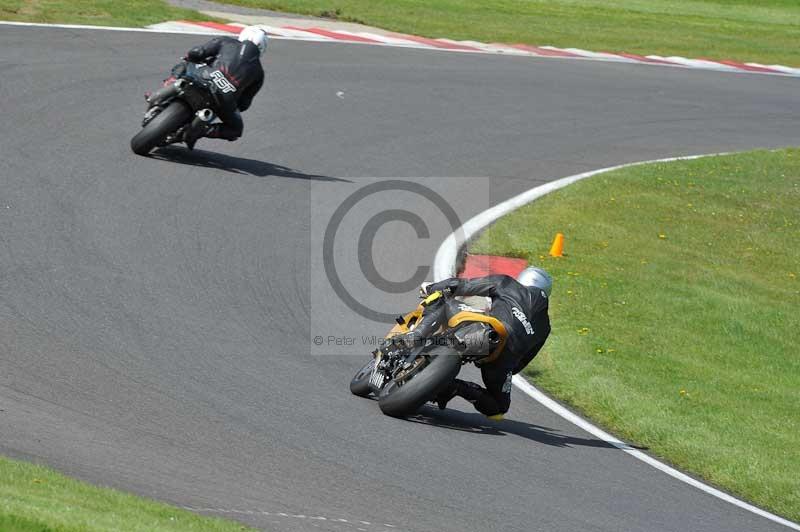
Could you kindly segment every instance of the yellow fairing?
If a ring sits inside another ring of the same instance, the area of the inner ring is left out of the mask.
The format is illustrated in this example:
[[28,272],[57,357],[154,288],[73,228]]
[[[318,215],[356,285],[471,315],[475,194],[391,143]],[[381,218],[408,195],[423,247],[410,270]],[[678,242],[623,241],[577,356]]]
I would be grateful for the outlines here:
[[[500,341],[494,351],[485,359],[481,359],[480,363],[483,364],[493,362],[502,352],[505,346],[508,333],[503,323],[496,318],[482,313],[466,311],[461,311],[450,318],[448,322],[448,327],[453,328],[465,322],[479,322],[488,324],[497,332],[500,337]],[[409,323],[415,323],[421,318],[426,306],[442,296],[441,292],[437,291],[426,299],[413,311],[407,314],[403,318],[403,324],[395,324],[386,336],[388,338],[409,332]]]
[[504,349],[507,338],[507,331],[503,323],[494,317],[481,313],[465,311],[461,311],[450,318],[448,322],[448,327],[453,328],[464,322],[481,322],[489,325],[500,335],[500,341],[494,351],[487,358],[479,360],[481,364],[493,362],[500,354]]
[[397,324],[392,328],[386,336],[388,338],[401,334],[409,332],[408,324],[412,322],[412,321],[416,323],[421,317],[424,310],[423,306],[419,305],[415,310],[409,313],[404,316],[404,325]]
[[441,291],[436,291],[424,299],[415,310],[409,313],[404,316],[404,325],[397,324],[392,328],[386,336],[386,338],[409,332],[408,324],[413,322],[416,323],[421,317],[424,311],[425,307],[429,305],[442,297],[443,295]]

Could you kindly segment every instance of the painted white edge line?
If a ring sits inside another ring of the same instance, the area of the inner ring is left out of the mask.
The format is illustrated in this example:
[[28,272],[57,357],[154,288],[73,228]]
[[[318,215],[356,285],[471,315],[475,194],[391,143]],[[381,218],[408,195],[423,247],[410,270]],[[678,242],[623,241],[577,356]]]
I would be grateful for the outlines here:
[[171,21],[167,22],[158,23],[147,26],[146,29],[156,30],[168,32],[185,33],[190,33],[203,32],[211,35],[220,33],[219,31],[211,28],[205,28],[205,32],[203,26],[196,25],[178,21]]
[[781,65],[765,65],[757,63],[746,63],[747,65],[752,66],[771,69],[786,73],[795,75],[800,74],[800,69],[796,68],[789,67]]
[[194,30],[190,31],[178,30],[167,30],[155,28],[119,27],[71,24],[60,24],[38,23],[27,22],[5,21],[0,21],[0,25],[4,25],[30,27],[55,28],[72,29],[86,29],[110,31],[120,31],[150,33],[169,33],[182,34],[209,35],[209,31]]
[[642,61],[614,54],[601,52],[596,52],[575,48],[566,48],[562,50],[585,57],[625,63],[642,63]]
[[[725,155],[729,153],[710,154],[676,157],[630,163],[600,169],[565,177],[536,187],[509,199],[475,216],[446,238],[437,251],[433,262],[434,281],[439,281],[455,276],[458,253],[462,246],[479,232],[503,216],[545,195],[581,180],[618,169],[647,164],[688,160]],[[561,417],[596,437],[676,479],[715,497],[755,514],[800,532],[800,525],[752,505],[704,483],[634,448],[571,411],[546,395],[521,376],[516,374],[513,379],[513,384],[527,395]]]
[[[571,57],[549,56],[522,52],[486,44],[476,46],[476,50],[451,49],[424,45],[419,43],[407,44],[414,41],[393,42],[384,37],[383,42],[365,43],[314,36],[309,31],[307,35],[271,35],[276,40],[304,41],[324,43],[363,44],[374,46],[397,47],[431,51],[474,54],[489,54],[522,57],[531,57],[550,60],[581,60],[626,63],[657,67],[673,67],[697,70],[786,77],[800,77],[800,69],[777,65],[766,66],[774,72],[756,72],[714,62],[681,58],[673,64],[653,63],[633,60],[613,54],[579,50],[582,55]],[[163,23],[146,28],[98,26],[92,25],[35,23],[30,22],[0,21],[0,25],[77,29],[194,35],[230,35],[230,32],[208,28],[194,30],[190,29],[156,27]],[[446,39],[436,39],[445,42],[459,42]],[[561,50],[548,45],[540,47]],[[762,66],[755,63],[746,63],[752,66]],[[338,29],[339,33],[351,33]],[[646,56],[652,58],[660,58],[660,56]]]

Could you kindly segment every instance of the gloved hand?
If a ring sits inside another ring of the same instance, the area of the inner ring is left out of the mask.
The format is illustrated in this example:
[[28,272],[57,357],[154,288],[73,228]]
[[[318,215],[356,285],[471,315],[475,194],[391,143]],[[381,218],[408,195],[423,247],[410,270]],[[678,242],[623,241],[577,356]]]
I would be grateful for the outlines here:
[[453,295],[455,286],[449,280],[432,283],[423,283],[420,287],[420,297],[424,298],[428,297],[440,291],[442,296],[447,298]]

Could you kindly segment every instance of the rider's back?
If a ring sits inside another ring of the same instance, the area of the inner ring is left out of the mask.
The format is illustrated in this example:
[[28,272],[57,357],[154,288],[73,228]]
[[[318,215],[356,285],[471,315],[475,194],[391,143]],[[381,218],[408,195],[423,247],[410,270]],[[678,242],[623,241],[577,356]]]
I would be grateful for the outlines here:
[[245,110],[249,105],[252,98],[261,87],[264,79],[264,71],[260,61],[260,53],[258,47],[249,42],[241,42],[234,38],[228,37],[216,37],[203,45],[192,48],[186,56],[191,60],[197,62],[213,58],[208,65],[223,73],[236,89],[235,96],[241,110]]
[[544,342],[550,331],[550,326],[548,314],[548,299],[543,292],[530,290],[510,277],[504,276],[497,284],[492,301],[490,314],[498,318],[510,330],[503,359],[519,360],[526,358],[534,349],[538,350]]

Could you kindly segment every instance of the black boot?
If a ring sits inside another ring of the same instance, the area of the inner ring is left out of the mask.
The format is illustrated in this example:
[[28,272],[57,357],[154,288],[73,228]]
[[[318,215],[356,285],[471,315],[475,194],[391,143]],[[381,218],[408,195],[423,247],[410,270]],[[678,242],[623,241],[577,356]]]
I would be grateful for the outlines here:
[[438,394],[434,400],[440,410],[444,410],[449,402],[451,400],[457,395],[459,395],[459,388],[465,384],[464,382],[457,379],[455,379],[451,384]]
[[210,126],[204,122],[199,124],[192,124],[184,134],[183,139],[189,150],[193,150],[196,143],[199,139],[208,136],[213,126]]
[[471,403],[481,413],[491,420],[496,421],[503,420],[503,413],[508,410],[508,404],[506,403],[505,408],[499,404],[496,398],[491,395],[488,391],[476,383],[456,380],[456,394]]

